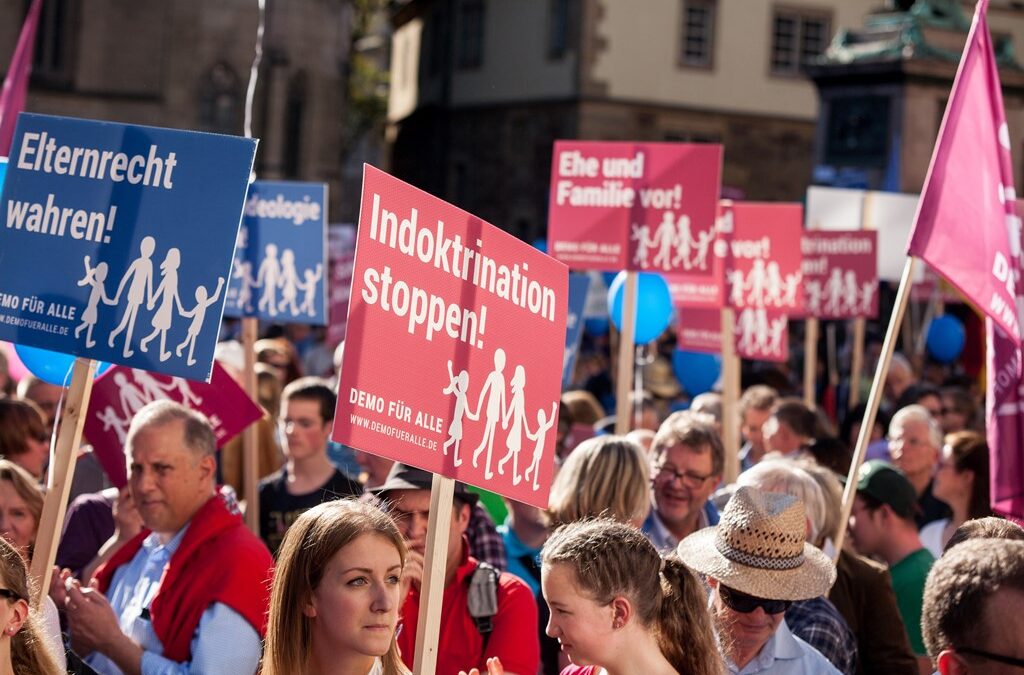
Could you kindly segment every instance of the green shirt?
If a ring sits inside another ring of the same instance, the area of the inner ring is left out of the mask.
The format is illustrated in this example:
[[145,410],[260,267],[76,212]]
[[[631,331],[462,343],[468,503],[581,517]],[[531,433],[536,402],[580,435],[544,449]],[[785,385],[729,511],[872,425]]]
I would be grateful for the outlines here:
[[924,656],[928,653],[923,642],[921,620],[923,597],[926,579],[935,558],[926,548],[921,548],[890,567],[890,573],[900,615],[906,629],[912,649],[916,655]]

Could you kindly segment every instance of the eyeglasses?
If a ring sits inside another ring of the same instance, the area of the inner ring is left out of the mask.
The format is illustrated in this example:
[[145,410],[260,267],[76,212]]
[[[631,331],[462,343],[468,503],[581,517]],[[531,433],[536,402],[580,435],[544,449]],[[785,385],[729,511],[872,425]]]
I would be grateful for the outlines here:
[[786,600],[780,600],[766,599],[746,594],[719,583],[718,588],[719,595],[725,605],[734,611],[745,614],[753,612],[759,607],[763,609],[766,614],[776,614],[785,613],[793,602]]
[[0,597],[3,597],[13,602],[23,599],[21,595],[10,589],[0,588]]
[[989,652],[982,650],[968,647],[962,648],[958,647],[954,650],[960,654],[972,655],[985,659],[1017,667],[1024,667],[1024,658],[1013,657]]
[[682,473],[674,467],[667,465],[655,466],[656,473],[655,480],[668,483],[678,479],[688,488],[692,489],[696,489],[702,486],[702,485],[715,474],[702,475],[687,471]]

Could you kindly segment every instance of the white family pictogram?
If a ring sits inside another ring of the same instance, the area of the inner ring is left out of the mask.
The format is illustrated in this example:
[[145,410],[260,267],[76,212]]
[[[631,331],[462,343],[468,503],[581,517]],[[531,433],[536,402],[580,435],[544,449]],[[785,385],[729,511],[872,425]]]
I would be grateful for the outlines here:
[[731,305],[738,308],[748,307],[757,308],[769,307],[788,308],[796,305],[803,274],[799,272],[783,275],[777,262],[771,261],[766,264],[763,259],[755,259],[751,268],[745,275],[741,269],[730,270],[727,275]]
[[155,400],[166,399],[176,400],[189,407],[195,407],[202,404],[202,399],[192,391],[188,381],[179,377],[172,377],[169,382],[163,382],[147,371],[138,369],[131,369],[132,380],[122,371],[115,371],[112,376],[118,388],[118,406],[108,405],[102,410],[95,413],[97,419],[102,422],[105,432],[113,429],[122,445],[126,440],[127,432],[134,415],[147,404]]
[[[648,224],[633,223],[631,233],[631,240],[637,242],[633,260],[634,265],[644,268],[661,268],[667,271],[682,266],[683,270],[707,269],[709,251],[713,237],[713,230],[701,231],[696,238],[692,234],[690,218],[684,214],[677,219],[672,211],[666,211],[661,222],[651,236],[651,228]],[[651,250],[656,251],[653,260],[648,261]]]
[[869,314],[873,303],[877,285],[876,280],[859,281],[855,270],[832,268],[830,275],[823,281],[816,279],[808,279],[804,285],[806,308],[809,315],[846,316],[860,316]]
[[[323,276],[323,265],[319,263],[300,272],[296,267],[294,250],[287,248],[279,252],[275,243],[265,245],[264,254],[254,279],[251,263],[236,257],[233,266],[232,278],[237,280],[237,294],[234,299],[234,306],[246,313],[252,313],[253,289],[259,289],[258,311],[265,312],[270,316],[286,313],[293,317],[315,316],[318,285]],[[299,296],[301,290],[301,302]]]
[[[540,461],[543,454],[547,433],[552,429],[557,413],[557,401],[549,416],[544,408],[536,410],[536,430],[530,430],[526,410],[526,369],[521,365],[516,366],[507,393],[505,376],[506,356],[504,350],[498,347],[494,354],[494,370],[488,374],[479,392],[475,409],[471,409],[468,392],[470,386],[469,375],[465,369],[455,375],[451,360],[447,362],[448,385],[441,392],[455,398],[453,414],[448,430],[448,438],[443,447],[443,452],[447,456],[449,447],[454,447],[454,466],[463,464],[459,452],[464,433],[464,416],[472,422],[483,422],[483,435],[479,445],[473,450],[472,461],[474,468],[478,468],[480,456],[486,452],[484,478],[490,481],[493,477],[493,449],[499,434],[498,427],[505,432],[505,453],[497,463],[497,474],[505,475],[506,465],[511,462],[512,485],[517,485],[533,476],[533,490],[539,490]],[[520,473],[518,459],[523,446],[523,435],[535,444],[530,464]]]
[[769,321],[766,309],[746,308],[739,313],[736,323],[736,348],[739,353],[746,356],[769,355],[781,358],[785,356],[784,347],[784,338],[786,334],[787,317],[783,316],[775,317]]
[[[93,266],[89,255],[84,258],[85,276],[77,282],[79,286],[90,286],[91,290],[81,320],[74,333],[78,339],[84,329],[87,347],[94,347],[93,331],[99,319],[101,305],[123,307],[124,313],[118,325],[109,335],[107,341],[109,347],[113,348],[118,337],[124,332],[122,354],[126,359],[134,354],[133,345],[147,353],[148,346],[154,339],[159,338],[160,351],[159,359],[162,363],[172,356],[167,347],[167,337],[175,317],[192,318],[185,341],[178,345],[177,354],[180,358],[184,347],[189,346],[188,364],[193,366],[196,362],[193,356],[195,341],[205,322],[207,308],[215,303],[224,285],[224,279],[219,277],[217,291],[210,298],[205,287],[201,285],[195,289],[196,305],[190,309],[183,307],[179,294],[178,270],[181,264],[181,254],[178,248],[169,248],[160,267],[161,278],[155,290],[152,257],[156,249],[156,240],[151,236],[145,236],[140,243],[139,257],[132,262],[120,280],[113,296],[108,295],[106,285],[109,268],[104,261]],[[135,345],[132,340],[142,305],[152,314],[150,318],[152,331]]]

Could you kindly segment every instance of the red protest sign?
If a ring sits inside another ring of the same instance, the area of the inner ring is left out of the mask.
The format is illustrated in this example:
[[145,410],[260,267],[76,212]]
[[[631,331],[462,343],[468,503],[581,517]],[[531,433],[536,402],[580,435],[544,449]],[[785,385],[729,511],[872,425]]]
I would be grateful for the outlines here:
[[721,309],[705,309],[689,308],[678,313],[677,334],[677,345],[680,350],[686,351],[718,354],[722,352],[721,315]]
[[712,258],[710,274],[678,273],[669,273],[663,275],[669,287],[674,306],[679,309],[681,314],[683,309],[721,309],[724,304],[725,262],[728,246],[728,238],[731,233],[732,217],[723,218],[727,205],[720,203],[711,253]]
[[735,203],[726,207],[723,219],[727,224],[722,227],[728,235],[728,248],[726,258],[726,276],[729,306],[739,310],[747,308],[766,308],[788,313],[802,310],[801,265],[802,205],[791,204]]
[[876,246],[877,232],[865,230],[851,231],[806,231],[802,238],[803,261],[802,266],[806,316],[824,319],[842,319],[878,316],[878,283]]
[[83,432],[92,445],[95,454],[113,484],[121,488],[127,481],[125,454],[125,441],[132,418],[144,406],[154,400],[167,399],[178,402],[205,415],[213,427],[219,449],[251,423],[262,417],[262,411],[218,363],[214,362],[210,384],[121,366],[114,366],[94,383]]
[[780,311],[761,308],[748,308],[736,312],[734,328],[735,349],[738,356],[745,359],[784,362],[788,359],[788,317]]
[[491,224],[366,165],[346,340],[333,438],[341,443],[463,481],[526,503],[545,507],[552,473],[567,311],[568,268]]
[[711,273],[714,222],[720,189],[722,146],[707,144],[557,141],[554,146],[549,211],[549,251],[553,257],[576,269]]

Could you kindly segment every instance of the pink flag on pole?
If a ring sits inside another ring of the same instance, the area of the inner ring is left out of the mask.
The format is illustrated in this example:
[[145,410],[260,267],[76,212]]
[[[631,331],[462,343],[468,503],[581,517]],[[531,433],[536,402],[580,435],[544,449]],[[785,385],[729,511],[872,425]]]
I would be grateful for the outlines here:
[[0,156],[8,156],[18,114],[24,110],[33,56],[36,33],[42,4],[42,0],[33,0],[28,12],[0,93]]
[[908,246],[908,253],[926,261],[1008,334],[1016,345],[1020,346],[1020,328],[1016,308],[1016,268],[1012,260],[1019,255],[1020,223],[1013,207],[1015,196],[1008,128],[1006,122],[998,72],[985,16],[988,0],[979,0],[932,157]]

